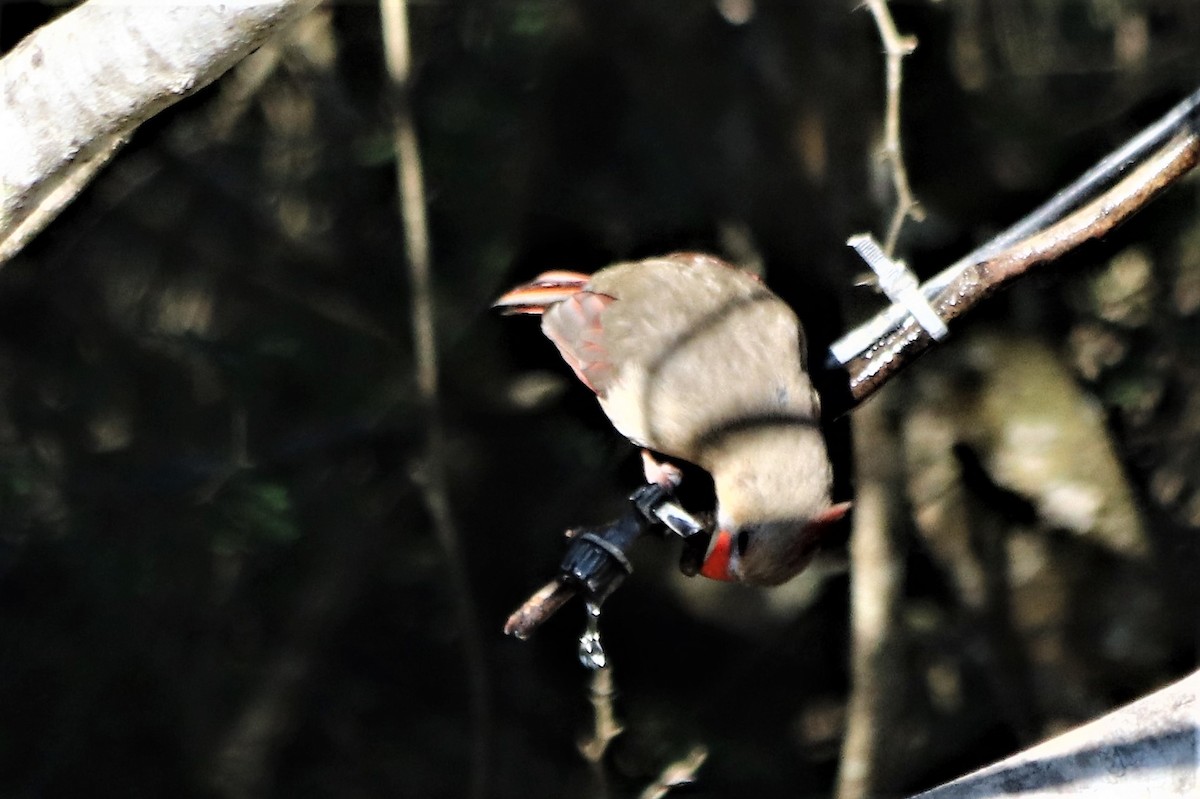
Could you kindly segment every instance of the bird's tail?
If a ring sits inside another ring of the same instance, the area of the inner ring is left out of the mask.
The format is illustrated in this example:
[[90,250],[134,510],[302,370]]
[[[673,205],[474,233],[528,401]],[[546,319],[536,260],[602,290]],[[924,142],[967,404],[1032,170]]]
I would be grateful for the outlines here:
[[555,270],[543,273],[530,282],[517,286],[504,294],[492,305],[506,314],[531,314],[540,315],[550,306],[563,301],[584,290],[586,285],[590,279],[589,275],[569,271]]

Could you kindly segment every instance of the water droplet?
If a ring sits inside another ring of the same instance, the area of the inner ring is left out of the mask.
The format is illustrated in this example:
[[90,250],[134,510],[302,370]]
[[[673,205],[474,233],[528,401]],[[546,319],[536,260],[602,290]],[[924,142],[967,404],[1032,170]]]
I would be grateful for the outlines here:
[[607,659],[602,644],[599,628],[600,608],[597,604],[589,602],[586,605],[587,617],[587,624],[584,632],[579,639],[579,648],[578,653],[580,661],[585,667],[594,670],[605,668],[607,664]]

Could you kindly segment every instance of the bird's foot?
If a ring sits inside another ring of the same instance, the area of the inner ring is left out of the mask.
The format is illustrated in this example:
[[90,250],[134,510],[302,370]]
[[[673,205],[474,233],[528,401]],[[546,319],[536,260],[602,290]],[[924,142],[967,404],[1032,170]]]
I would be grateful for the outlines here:
[[657,485],[670,492],[680,485],[682,478],[682,469],[666,461],[659,461],[651,454],[649,450],[643,449],[641,453],[645,478],[647,483]]

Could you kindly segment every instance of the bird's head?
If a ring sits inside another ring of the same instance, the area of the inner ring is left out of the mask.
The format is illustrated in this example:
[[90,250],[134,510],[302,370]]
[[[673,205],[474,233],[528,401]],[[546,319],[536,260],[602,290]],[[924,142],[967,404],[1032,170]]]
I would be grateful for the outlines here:
[[760,585],[779,585],[799,573],[810,562],[830,527],[845,515],[851,503],[831,504],[832,471],[820,432],[810,427],[753,430],[729,440],[724,448],[710,461],[718,501],[717,526],[699,573],[711,578]]
[[722,525],[713,535],[699,573],[711,579],[769,586],[782,584],[800,572],[808,565],[829,529],[847,513],[852,503],[842,502],[828,507],[809,519],[784,519],[751,523]]

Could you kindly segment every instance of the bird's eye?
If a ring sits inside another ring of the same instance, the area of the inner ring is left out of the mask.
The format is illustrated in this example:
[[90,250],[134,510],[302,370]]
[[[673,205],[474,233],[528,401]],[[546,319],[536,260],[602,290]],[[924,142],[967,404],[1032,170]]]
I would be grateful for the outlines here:
[[738,555],[741,556],[744,554],[749,542],[750,534],[749,530],[742,530],[736,535],[735,544]]

